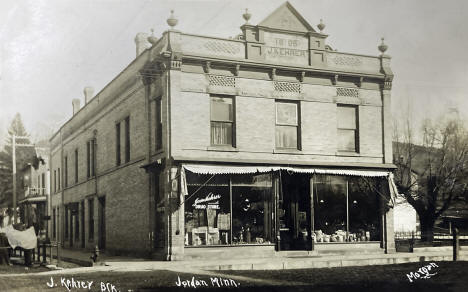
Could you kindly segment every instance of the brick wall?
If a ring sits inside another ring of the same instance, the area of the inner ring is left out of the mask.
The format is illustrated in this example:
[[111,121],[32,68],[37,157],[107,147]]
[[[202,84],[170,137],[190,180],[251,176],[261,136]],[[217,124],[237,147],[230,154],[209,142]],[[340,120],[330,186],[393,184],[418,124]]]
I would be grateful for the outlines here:
[[[203,74],[181,73],[182,93],[172,96],[172,155],[193,158],[197,158],[273,160],[282,160],[319,162],[323,161],[351,163],[383,163],[382,105],[380,91],[372,84],[360,90],[360,98],[338,97],[336,93],[336,88],[332,86],[305,84],[302,93],[298,94],[276,92],[272,92],[270,87],[272,81],[264,80],[252,80],[241,78],[236,83],[235,93],[236,109],[236,151],[213,151],[210,147],[210,91],[223,92],[222,88],[213,88],[201,82]],[[276,153],[275,148],[275,99],[296,100],[300,103],[301,113],[301,125],[302,147],[301,151],[291,151],[287,153]],[[337,155],[337,103],[358,105],[359,111],[359,131],[360,151],[359,155]],[[226,88],[224,92],[231,95],[234,88]]]
[[[65,175],[60,157],[68,156],[68,187],[56,192],[53,196],[52,203],[52,209],[61,205],[61,197],[63,191],[63,203],[67,204],[85,201],[84,228],[81,219],[82,215],[79,211],[76,217],[80,232],[79,240],[73,242],[75,247],[81,247],[82,227],[85,231],[85,247],[90,249],[99,244],[99,198],[105,197],[106,250],[110,252],[118,252],[143,253],[149,250],[149,214],[148,176],[140,166],[144,163],[147,141],[146,134],[147,124],[145,110],[145,91],[142,83],[136,78],[135,83],[122,92],[116,92],[114,100],[78,128],[70,130],[63,142],[62,149],[59,134],[51,141],[54,145],[51,155],[51,173],[52,193],[54,193],[53,182],[54,184],[53,171],[61,167],[61,176]],[[96,170],[97,178],[87,176],[87,142],[95,137],[97,141],[96,154]],[[125,164],[125,128],[123,120],[128,116],[130,117],[130,161]],[[121,121],[121,166],[116,166],[116,136],[115,123]],[[89,198],[94,198],[94,239],[90,240],[89,231],[89,207],[88,202]],[[75,149],[78,149],[78,183],[75,183]],[[69,232],[75,222],[69,221]],[[67,240],[64,245],[69,246],[71,241]],[[64,231],[63,224],[59,230]],[[62,177],[62,187],[64,181]]]

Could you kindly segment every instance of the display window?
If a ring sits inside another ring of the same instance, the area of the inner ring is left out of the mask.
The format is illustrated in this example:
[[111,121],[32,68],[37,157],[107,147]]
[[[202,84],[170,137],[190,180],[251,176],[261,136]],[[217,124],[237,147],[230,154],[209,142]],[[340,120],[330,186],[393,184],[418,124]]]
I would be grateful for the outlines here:
[[273,240],[273,223],[274,219],[271,174],[257,175],[204,175],[194,174],[186,171],[187,194],[184,205],[185,213],[185,246],[223,245],[238,244],[270,244]]
[[315,242],[347,242],[376,241],[380,240],[379,198],[379,193],[377,187],[378,183],[378,179],[358,177],[335,176],[323,175],[317,175],[313,178],[314,192],[314,238]]

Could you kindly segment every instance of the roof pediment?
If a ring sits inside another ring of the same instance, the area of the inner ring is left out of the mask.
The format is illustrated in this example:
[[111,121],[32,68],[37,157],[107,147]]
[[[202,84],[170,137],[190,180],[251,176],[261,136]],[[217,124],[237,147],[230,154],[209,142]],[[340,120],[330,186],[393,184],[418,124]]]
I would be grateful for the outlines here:
[[285,30],[299,32],[315,32],[311,25],[305,20],[289,2],[285,2],[262,21],[257,25],[259,26],[266,27],[274,29]]

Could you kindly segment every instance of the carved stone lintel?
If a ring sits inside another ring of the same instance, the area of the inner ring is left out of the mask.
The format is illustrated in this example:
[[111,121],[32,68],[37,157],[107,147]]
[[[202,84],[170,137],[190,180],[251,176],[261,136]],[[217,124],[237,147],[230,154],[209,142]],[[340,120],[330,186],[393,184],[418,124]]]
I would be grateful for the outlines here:
[[235,65],[234,74],[235,76],[239,76],[240,66],[241,65],[237,64]]
[[363,84],[364,77],[361,76],[361,78],[360,76],[357,84],[358,87],[362,87],[362,82]]
[[332,83],[333,85],[337,85],[337,80],[338,82],[339,75],[334,75],[334,77],[332,79]]
[[276,80],[276,68],[272,68],[270,76],[271,80]]
[[302,82],[304,81],[304,79],[306,72],[305,71],[301,71],[299,77],[299,81]]
[[203,67],[205,73],[209,73],[210,71],[211,66],[211,62],[210,61],[206,61]]

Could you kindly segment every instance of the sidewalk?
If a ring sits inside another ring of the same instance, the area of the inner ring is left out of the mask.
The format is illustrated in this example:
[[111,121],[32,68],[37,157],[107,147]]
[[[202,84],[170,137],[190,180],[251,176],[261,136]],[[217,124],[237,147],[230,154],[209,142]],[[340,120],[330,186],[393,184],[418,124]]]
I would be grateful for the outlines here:
[[[430,251],[424,250],[412,253],[404,252],[400,252],[392,254],[368,254],[308,256],[309,255],[291,257],[280,255],[269,258],[216,259],[191,260],[181,261],[156,261],[148,259],[137,258],[121,256],[111,256],[103,254],[99,255],[99,263],[91,270],[122,271],[172,270],[196,269],[201,270],[273,270],[307,268],[339,267],[350,266],[381,265],[428,261],[452,261],[452,250],[438,250]],[[82,251],[62,249],[61,256],[61,261],[70,261],[86,267],[93,267],[90,251]],[[459,260],[468,261],[468,252],[465,246],[460,252]]]
[[[91,259],[92,251],[86,250],[78,250],[74,249],[60,248],[60,261],[64,261],[69,262],[85,267],[93,267],[93,260]],[[116,256],[108,255],[101,251],[97,260],[102,263],[116,261],[121,262],[148,261],[149,259],[140,258],[125,256]],[[54,260],[57,260],[56,254],[56,250],[53,250],[52,253]],[[49,259],[49,252],[48,257]]]

